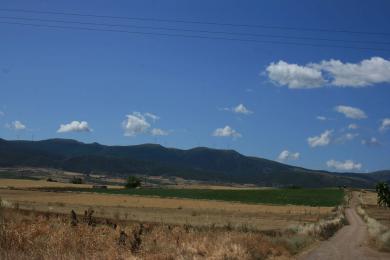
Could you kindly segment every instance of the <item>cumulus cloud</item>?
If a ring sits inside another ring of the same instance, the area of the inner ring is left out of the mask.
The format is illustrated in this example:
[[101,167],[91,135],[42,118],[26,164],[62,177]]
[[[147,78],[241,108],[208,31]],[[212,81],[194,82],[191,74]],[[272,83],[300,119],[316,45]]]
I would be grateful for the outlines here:
[[357,124],[349,124],[348,127],[348,129],[353,130],[355,130],[359,128]]
[[290,89],[311,88],[317,88],[323,86],[326,82],[322,75],[321,71],[307,66],[302,66],[295,64],[290,64],[281,60],[276,63],[271,63],[266,69],[267,74],[271,81],[279,85],[287,85]]
[[235,138],[242,137],[242,135],[238,132],[229,126],[227,125],[223,128],[218,128],[213,132],[213,136],[220,137],[231,137]]
[[376,146],[380,145],[380,142],[376,139],[378,138],[372,137],[369,139],[363,139],[361,142],[362,145],[371,146]]
[[253,112],[247,109],[243,104],[240,104],[235,107],[233,109],[234,112],[240,114],[249,114],[253,113]]
[[138,134],[145,133],[151,127],[150,123],[148,123],[145,117],[145,116],[138,112],[133,112],[133,114],[126,115],[127,119],[122,122],[122,126],[124,130],[124,135],[132,137],[137,135]]
[[354,139],[360,135],[357,133],[347,133],[345,134],[344,134],[336,139],[335,142],[342,143],[353,140]]
[[149,134],[155,136],[165,136],[169,135],[169,131],[164,130],[159,128],[152,128],[152,126],[156,121],[160,119],[160,117],[154,114],[147,112],[148,113],[133,112],[132,114],[128,114],[125,119],[122,123],[122,127],[124,131],[124,136],[134,137],[140,134]]
[[331,84],[335,86],[344,87],[364,87],[380,83],[390,83],[390,61],[379,57],[373,57],[370,59],[363,60],[359,63],[344,63],[339,60],[335,60],[323,61],[321,63],[314,66],[315,68],[320,69],[328,73],[332,79]]
[[67,124],[61,124],[59,129],[56,131],[59,133],[78,132],[90,132],[93,130],[89,127],[88,122],[84,121],[73,121]]
[[362,164],[360,163],[355,163],[354,161],[350,160],[345,160],[344,162],[340,161],[337,161],[332,159],[326,162],[327,167],[336,169],[337,170],[342,171],[346,171],[359,170],[362,168]]
[[381,123],[381,125],[379,129],[382,133],[383,132],[387,130],[390,129],[390,118],[384,118]]
[[358,108],[347,106],[341,105],[334,107],[335,111],[336,111],[345,115],[345,117],[355,119],[362,119],[367,118],[367,116],[364,111]]
[[344,136],[346,140],[352,140],[358,136],[360,135],[356,133],[346,133]]
[[327,130],[320,135],[321,136],[317,136],[309,137],[307,140],[309,145],[314,148],[315,147],[324,146],[328,145],[331,141],[331,137],[333,130]]
[[218,108],[219,110],[224,111],[230,111],[237,114],[241,114],[248,115],[253,113],[253,111],[251,111],[246,107],[242,104],[240,104],[236,106],[231,108],[226,107],[224,108]]
[[321,121],[325,121],[328,119],[324,116],[317,116],[316,119]]
[[298,160],[300,157],[300,153],[296,152],[294,153],[287,150],[283,150],[279,155],[277,159],[280,161],[294,160]]
[[14,130],[18,131],[21,130],[25,130],[26,128],[26,126],[21,122],[17,120],[10,123],[11,124],[6,124],[6,127],[11,129]]
[[159,128],[154,128],[151,130],[151,134],[154,136],[166,136],[170,133],[169,132]]
[[302,88],[313,88],[322,87],[329,85],[339,87],[364,87],[382,83],[390,83],[390,60],[387,60],[380,57],[371,57],[373,58],[363,60],[358,63],[343,63],[342,61],[334,59],[322,61],[318,63],[309,63],[305,65],[292,64],[282,61],[282,60],[276,63],[272,63],[266,68],[266,72],[271,81],[272,81],[279,85],[286,86],[293,89]]
[[154,121],[158,121],[156,120],[160,119],[160,117],[154,114],[148,112],[144,114],[145,116],[150,118]]

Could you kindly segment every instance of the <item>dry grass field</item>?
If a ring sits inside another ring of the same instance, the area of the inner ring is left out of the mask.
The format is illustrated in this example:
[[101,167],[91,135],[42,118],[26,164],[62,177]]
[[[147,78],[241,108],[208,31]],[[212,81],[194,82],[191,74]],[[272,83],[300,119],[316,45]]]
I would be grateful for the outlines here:
[[[45,180],[36,180],[14,179],[0,179],[0,188],[15,188],[19,189],[36,188],[50,188],[48,187],[64,188],[68,187],[69,188],[92,188],[93,184],[76,184],[60,182],[49,182]],[[113,189],[117,188],[121,188],[121,186],[109,185],[107,185],[108,188]]]
[[[315,242],[330,237],[343,223],[342,212],[334,207],[314,207],[306,206],[247,204],[234,202],[177,198],[144,197],[134,195],[60,191],[44,191],[37,188],[58,187],[74,187],[74,184],[41,181],[0,179],[0,197],[2,201],[0,208],[0,259],[205,259],[294,259],[295,255]],[[84,215],[87,210],[93,210],[93,221],[86,221]],[[72,209],[77,215],[77,221],[70,217]],[[77,185],[77,187],[91,187],[91,185]]]
[[[199,229],[188,226],[178,226],[162,224],[146,224],[132,223],[122,224],[116,227],[95,219],[91,226],[80,218],[72,225],[67,215],[54,215],[10,209],[2,210],[1,217],[4,224],[0,228],[0,259],[152,259],[265,259],[292,259],[295,246],[288,238],[275,235],[271,237],[260,233],[248,231],[238,231],[226,228],[222,229]],[[290,234],[291,238],[298,239],[302,236]]]
[[245,226],[252,229],[261,230],[267,230],[284,229],[294,225],[316,222],[331,215],[333,207],[285,206],[261,205],[214,201],[185,199],[172,199],[122,195],[87,193],[53,192],[47,192],[31,190],[20,190],[0,189],[0,197],[12,203],[17,203],[20,208],[37,211],[67,213],[72,209],[81,214],[86,208],[93,208],[98,216],[118,219],[176,224],[189,224],[199,226],[224,226],[228,225],[239,226]]
[[[17,202],[13,203],[3,199],[0,208],[0,259],[249,259],[294,259],[298,253],[315,242],[327,238],[343,225],[342,217],[334,215],[329,221],[322,220],[311,224],[295,226],[294,228],[269,231],[254,230],[244,226],[227,225],[219,227],[213,225],[205,226],[196,226],[191,223],[181,224],[171,224],[163,222],[156,222],[124,220],[93,216],[89,218],[82,214],[73,217],[68,213],[61,214],[53,212],[40,212],[36,210],[23,210]],[[272,223],[272,218],[263,224]],[[58,206],[66,208],[66,204]]]
[[372,245],[378,249],[384,251],[390,252],[390,208],[382,207],[377,206],[377,195],[375,192],[367,191],[362,191],[360,194],[361,202],[361,206],[357,208],[359,213],[367,223]]
[[362,192],[362,195],[363,207],[367,214],[378,221],[382,224],[390,228],[390,209],[385,207],[379,207],[377,204],[377,195],[375,192],[365,191],[366,192]]

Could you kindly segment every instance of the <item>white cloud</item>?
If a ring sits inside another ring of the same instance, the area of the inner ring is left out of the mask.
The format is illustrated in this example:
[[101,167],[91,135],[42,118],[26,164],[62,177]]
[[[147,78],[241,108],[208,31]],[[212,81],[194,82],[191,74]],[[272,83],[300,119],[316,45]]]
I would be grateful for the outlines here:
[[339,60],[335,60],[323,61],[321,63],[314,66],[315,68],[320,69],[328,73],[332,80],[330,84],[341,87],[363,87],[381,83],[390,83],[390,61],[384,59],[380,57],[373,57],[370,59],[363,60],[359,63],[344,63]]
[[359,128],[357,124],[349,124],[348,127],[348,129],[354,130]]
[[376,139],[378,138],[372,137],[369,139],[363,139],[361,142],[362,145],[372,146],[376,146],[380,145],[380,142]]
[[279,161],[296,160],[298,160],[300,157],[300,153],[296,152],[294,153],[287,150],[284,150],[279,154],[278,159]]
[[387,60],[380,57],[371,57],[373,58],[363,60],[358,63],[343,63],[342,61],[333,59],[327,61],[325,60],[318,63],[309,63],[305,65],[291,64],[287,63],[282,60],[276,63],[272,63],[266,68],[266,72],[270,80],[280,85],[287,86],[290,88],[310,88],[323,87],[327,85],[330,85],[338,87],[364,87],[382,83],[390,83],[390,60]]
[[159,118],[160,120],[160,117],[154,114],[148,112],[143,115],[150,118],[154,121],[153,122],[158,120]]
[[10,123],[11,124],[6,124],[6,127],[17,131],[20,130],[25,130],[26,128],[26,126],[21,122],[17,120]]
[[145,112],[147,113],[134,112],[131,114],[126,115],[127,119],[122,122],[122,127],[124,130],[124,135],[126,136],[133,137],[139,134],[149,134],[155,136],[164,136],[169,135],[169,131],[164,130],[159,128],[152,128],[152,124],[161,118],[153,113]]
[[367,118],[367,116],[364,111],[358,108],[348,106],[340,105],[335,107],[335,111],[336,111],[345,115],[345,117],[355,119],[362,119]]
[[229,126],[225,126],[224,128],[218,128],[213,132],[213,136],[220,137],[232,137],[236,138],[241,137],[243,136],[235,130]]
[[77,132],[91,132],[92,130],[86,121],[73,121],[67,124],[61,124],[59,129],[57,131],[58,133]]
[[240,104],[235,107],[233,109],[234,112],[240,114],[249,114],[253,113],[253,112],[247,109],[243,104]]
[[334,160],[333,159],[326,162],[327,167],[336,169],[337,170],[342,171],[346,171],[359,170],[362,168],[362,164],[360,163],[355,163],[355,162],[351,160],[347,160],[343,162]]
[[124,130],[124,135],[132,137],[137,135],[138,134],[145,133],[151,126],[147,121],[145,117],[141,113],[137,112],[133,112],[133,114],[126,115],[127,119],[122,122],[122,126]]
[[343,143],[347,141],[350,141],[354,139],[360,135],[357,133],[346,133],[335,140],[336,142]]
[[243,104],[240,104],[235,107],[230,108],[226,107],[222,108],[218,108],[218,110],[225,111],[230,111],[237,114],[243,114],[248,115],[253,113],[253,111],[251,111],[244,106]]
[[153,128],[151,131],[151,134],[154,136],[166,136],[170,133],[169,132],[162,129],[157,128]]
[[389,129],[390,129],[390,118],[384,118],[382,121],[381,125],[379,129],[379,130],[383,132]]
[[328,119],[326,117],[322,116],[317,116],[316,119],[321,121],[325,121]]
[[331,137],[333,130],[327,130],[320,135],[321,136],[317,136],[309,137],[307,140],[309,145],[314,148],[315,147],[321,146],[325,146],[329,144],[331,140]]
[[266,69],[266,71],[270,80],[279,85],[287,85],[291,89],[315,88],[323,86],[326,82],[322,75],[321,71],[307,66],[302,66],[295,64],[290,64],[281,60],[276,63],[271,63]]
[[352,134],[354,133],[348,133],[344,135],[345,139],[348,140],[352,140],[358,136],[360,135],[356,133]]

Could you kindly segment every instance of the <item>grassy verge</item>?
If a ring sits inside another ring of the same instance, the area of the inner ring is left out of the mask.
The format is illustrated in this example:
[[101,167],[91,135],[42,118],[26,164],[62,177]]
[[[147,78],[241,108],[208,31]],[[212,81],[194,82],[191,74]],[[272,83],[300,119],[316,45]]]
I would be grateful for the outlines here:
[[331,219],[308,226],[298,226],[294,229],[262,232],[244,228],[235,228],[231,226],[217,227],[212,226],[199,228],[187,224],[183,225],[176,225],[161,223],[122,221],[113,219],[95,218],[90,207],[84,215],[50,213],[22,210],[8,202],[4,201],[0,205],[0,216],[3,223],[0,227],[0,259],[249,259],[291,259],[305,248],[318,239],[326,239],[339,223],[338,219]]
[[255,204],[299,205],[316,206],[336,206],[342,203],[345,191],[337,189],[280,189],[258,190],[223,190],[201,189],[170,189],[166,188],[152,189],[99,189],[77,188],[45,188],[46,191],[60,191],[83,192],[90,192],[112,194],[150,196],[155,196],[165,198],[185,198],[192,199],[215,200],[246,203]]
[[358,206],[357,209],[358,214],[362,217],[367,224],[369,233],[372,241],[375,247],[382,251],[385,251],[390,252],[390,229],[388,226],[384,225],[378,221],[376,219],[369,216],[364,208],[365,206],[362,199],[362,195],[360,192],[359,197],[361,205]]

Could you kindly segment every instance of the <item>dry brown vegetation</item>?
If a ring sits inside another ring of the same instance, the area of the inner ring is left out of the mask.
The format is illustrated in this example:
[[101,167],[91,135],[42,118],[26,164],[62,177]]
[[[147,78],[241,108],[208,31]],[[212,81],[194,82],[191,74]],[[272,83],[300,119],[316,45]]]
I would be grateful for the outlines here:
[[[60,182],[49,182],[45,180],[34,180],[12,179],[1,179],[0,182],[0,188],[13,188],[17,189],[34,188],[38,188],[59,187],[65,187],[84,188],[92,188],[92,184],[76,184]],[[119,188],[123,187],[119,186],[107,185],[111,189]]]
[[[181,224],[170,224],[162,222],[135,221],[124,219],[118,216],[104,217],[98,217],[98,209],[89,207],[79,208],[79,214],[73,214],[73,219],[68,206],[61,204],[55,205],[68,211],[64,214],[56,212],[41,212],[34,210],[25,210],[19,202],[11,202],[7,200],[2,200],[0,211],[0,220],[2,224],[0,230],[0,259],[205,259],[291,259],[302,250],[317,240],[328,239],[343,223],[340,218],[340,211],[333,212],[328,218],[317,222],[299,224],[278,229],[254,229],[249,226],[231,222],[221,225],[196,226],[191,223]],[[268,219],[268,223],[272,223],[273,219]]]
[[325,239],[330,235],[329,230],[333,232],[335,220],[324,221],[320,226],[313,225],[280,231],[257,231],[248,229],[244,226],[238,228],[228,225],[221,227],[195,227],[189,224],[183,225],[173,225],[162,223],[153,223],[115,220],[102,218],[95,218],[91,209],[86,210],[85,215],[63,214],[31,211],[19,209],[17,205],[3,200],[0,210],[0,219],[2,224],[0,230],[0,259],[7,259],[205,259],[293,259],[294,255],[317,239]]
[[272,258],[289,259],[291,255],[287,248],[261,233],[231,229],[228,227],[211,230],[175,225],[127,223],[114,228],[111,224],[101,223],[90,225],[81,222],[81,217],[76,225],[72,226],[68,216],[9,209],[3,209],[3,216],[4,222],[0,232],[0,258],[5,259],[198,259],[202,258],[219,259],[261,259]]
[[390,209],[386,207],[382,207],[377,205],[377,195],[375,192],[363,191],[360,195],[361,202],[361,206],[358,207],[358,212],[363,218],[367,222],[368,228],[370,235],[372,244],[377,248],[381,250],[390,252]]
[[[31,189],[31,183],[40,183],[35,181],[23,182],[17,181],[19,188],[0,188],[0,197],[3,199],[0,208],[0,259],[206,259],[290,259],[316,241],[326,239],[334,233],[343,223],[341,209],[326,207],[257,205],[228,202],[186,199],[173,199],[135,196],[68,192],[45,192]],[[71,218],[71,211],[74,211],[76,218]],[[8,180],[1,180],[3,185]]]
[[176,224],[190,224],[194,226],[220,226],[231,225],[236,227],[245,226],[251,229],[262,230],[278,230],[302,224],[309,224],[332,215],[332,207],[315,207],[286,205],[284,206],[234,203],[230,202],[184,199],[173,199],[135,196],[102,194],[91,193],[47,192],[28,190],[18,190],[0,189],[0,197],[13,203],[18,203],[21,209],[49,212],[68,213],[72,209],[81,214],[85,208],[91,207],[95,208],[96,216],[108,218]]

